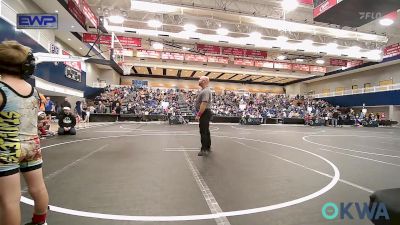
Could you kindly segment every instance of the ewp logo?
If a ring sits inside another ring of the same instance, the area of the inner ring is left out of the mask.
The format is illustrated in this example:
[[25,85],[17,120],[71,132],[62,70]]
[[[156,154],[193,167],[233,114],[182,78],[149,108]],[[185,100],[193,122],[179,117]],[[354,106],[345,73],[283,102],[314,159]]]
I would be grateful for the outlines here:
[[327,202],[322,208],[322,215],[325,219],[329,220],[333,220],[340,216],[340,220],[346,219],[350,219],[350,220],[354,219],[353,214],[349,211],[354,204],[359,219],[364,219],[368,218],[370,220],[377,220],[383,218],[386,220],[390,220],[386,207],[384,203],[379,203],[374,202],[370,208],[368,203],[340,203],[340,209],[336,204],[332,202]]
[[17,29],[58,29],[58,15],[56,14],[17,14]]

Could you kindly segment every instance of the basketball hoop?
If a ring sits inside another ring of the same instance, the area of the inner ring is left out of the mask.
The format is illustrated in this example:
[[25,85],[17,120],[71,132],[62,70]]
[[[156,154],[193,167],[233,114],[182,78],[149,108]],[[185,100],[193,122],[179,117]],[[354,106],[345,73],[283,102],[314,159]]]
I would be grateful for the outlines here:
[[122,63],[121,68],[122,66],[123,71],[123,75],[129,75],[131,74],[131,70],[133,66],[133,64],[127,63]]

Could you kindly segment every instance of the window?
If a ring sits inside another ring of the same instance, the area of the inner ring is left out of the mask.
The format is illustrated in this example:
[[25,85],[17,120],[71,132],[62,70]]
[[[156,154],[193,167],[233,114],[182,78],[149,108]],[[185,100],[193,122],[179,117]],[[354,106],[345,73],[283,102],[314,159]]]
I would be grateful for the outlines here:
[[335,90],[336,94],[339,95],[343,95],[345,90],[345,88],[343,87],[337,87]]
[[389,79],[391,80],[383,80],[379,82],[379,86],[383,86],[392,85],[393,84],[393,80]]
[[324,95],[328,95],[330,93],[330,89],[328,88],[324,88],[326,89],[322,89],[322,92]]
[[352,90],[357,90],[358,89],[358,85],[352,85]]
[[364,86],[365,92],[368,92],[372,90],[372,88],[370,87],[372,87],[371,83],[365,83]]

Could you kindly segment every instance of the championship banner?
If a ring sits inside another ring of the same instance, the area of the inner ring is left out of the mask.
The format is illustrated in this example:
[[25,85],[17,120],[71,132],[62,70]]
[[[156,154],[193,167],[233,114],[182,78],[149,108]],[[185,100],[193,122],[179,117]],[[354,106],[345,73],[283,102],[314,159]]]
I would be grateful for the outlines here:
[[274,67],[274,63],[270,61],[264,61],[256,60],[255,63],[255,67],[271,68],[272,70]]
[[310,66],[310,72],[327,73],[326,72],[326,67],[318,66]]
[[162,52],[161,55],[161,59],[170,60],[176,60],[183,61],[184,59],[184,55],[183,53],[171,52]]
[[247,59],[241,58],[236,58],[234,59],[234,63],[235,65],[248,66],[254,66],[254,60]]
[[363,60],[351,60],[353,61],[348,61],[347,66],[347,68],[350,68],[358,66],[363,64]]
[[292,69],[294,70],[308,72],[310,71],[310,67],[309,65],[301,64],[292,64]]
[[[64,63],[66,66],[65,71],[65,75],[66,77],[75,81],[80,82],[82,81],[82,75],[81,62],[71,62],[65,61]],[[70,53],[64,50],[62,50],[62,54],[65,55],[71,55]]]
[[[73,62],[65,61],[64,64],[75,69],[79,71],[82,71],[81,66],[81,62]],[[62,50],[62,54],[65,55],[71,55],[70,53],[64,50]]]
[[245,54],[245,49],[229,47],[223,47],[222,50],[222,54],[225,55],[242,56],[246,55]]
[[337,4],[337,0],[326,0],[326,1],[320,4],[316,7],[314,8],[313,12],[314,18],[317,17],[327,11],[333,7]]
[[400,55],[400,43],[397,43],[386,47],[384,50],[384,56],[385,58],[390,57],[397,56],[395,55]]
[[[125,47],[141,47],[141,38],[130,37],[122,36],[117,36],[118,39],[121,45]],[[95,40],[96,42],[98,36],[97,34],[83,33],[82,41],[86,43],[95,43]],[[102,35],[98,41],[97,40],[97,44],[101,44],[111,46],[112,36],[110,35]]]
[[347,60],[337,59],[330,59],[330,65],[333,66],[338,66],[343,67],[347,66],[348,61]]
[[207,63],[207,56],[203,55],[186,54],[185,54],[185,61],[189,61],[202,62]]
[[137,53],[137,57],[140,58],[152,58],[159,59],[161,56],[161,52],[150,50],[138,50]]
[[68,0],[68,10],[75,18],[78,22],[80,24],[84,27],[85,27],[86,22],[86,18],[84,14],[82,12],[78,6],[79,4],[80,6],[80,1],[78,0]]
[[249,49],[245,50],[245,57],[261,58],[267,58],[267,53],[266,51],[254,50],[247,50]]
[[227,64],[229,63],[229,59],[228,57],[212,56],[207,56],[207,61],[210,63],[214,63]]
[[203,53],[216,54],[221,54],[221,47],[212,45],[200,44],[196,44],[196,46],[197,50],[203,52]]
[[291,70],[292,68],[292,64],[288,63],[275,62],[274,64],[274,68],[277,69],[284,69]]

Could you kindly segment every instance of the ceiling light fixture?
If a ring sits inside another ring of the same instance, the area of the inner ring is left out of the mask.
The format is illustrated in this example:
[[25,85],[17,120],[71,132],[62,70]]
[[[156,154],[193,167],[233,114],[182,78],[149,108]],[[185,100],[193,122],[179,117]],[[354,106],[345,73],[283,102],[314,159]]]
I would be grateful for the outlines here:
[[334,49],[338,47],[338,44],[334,42],[330,42],[332,43],[328,43],[327,45],[329,48],[333,48]]
[[349,50],[354,51],[359,51],[362,49],[358,46],[353,46],[349,48],[351,49]]
[[284,10],[284,11],[289,12],[295,10],[299,5],[299,4],[298,0],[283,0],[281,3],[281,5]]
[[281,55],[276,58],[279,60],[285,60],[286,58],[286,56],[282,55]]
[[223,35],[224,36],[228,34],[229,34],[230,31],[228,29],[224,28],[218,28],[216,31],[217,34],[219,35]]
[[262,35],[261,33],[257,32],[251,32],[249,35],[250,38],[257,39],[261,39]]
[[393,11],[395,12],[392,12],[386,15],[379,20],[379,23],[383,26],[389,26],[393,24],[397,17],[397,11]]
[[198,29],[196,25],[192,24],[185,24],[183,27],[185,31],[194,32]]
[[277,39],[277,41],[281,42],[285,42],[288,41],[288,37],[284,36],[278,36]]
[[158,3],[148,2],[141,1],[131,0],[131,10],[140,11],[144,11],[156,13],[170,13],[175,12],[179,10],[179,7],[175,6],[162,4]]
[[158,28],[159,28],[163,25],[159,20],[151,19],[153,20],[149,20],[148,23],[147,23],[149,27]]
[[320,64],[320,65],[325,63],[325,61],[321,59],[319,59],[315,61],[317,62],[315,63],[319,64]]
[[152,47],[156,50],[163,50],[164,46],[162,43],[157,42],[153,42]]
[[108,17],[109,22],[116,24],[122,24],[125,20],[125,18],[123,16],[119,15],[113,15]]
[[304,59],[300,58],[296,59],[297,62],[304,62]]
[[382,18],[384,19],[380,19],[379,22],[382,26],[389,26],[393,24],[394,22],[395,21],[389,18]]
[[383,53],[384,52],[380,49],[376,49],[371,51],[372,54],[379,55]]

